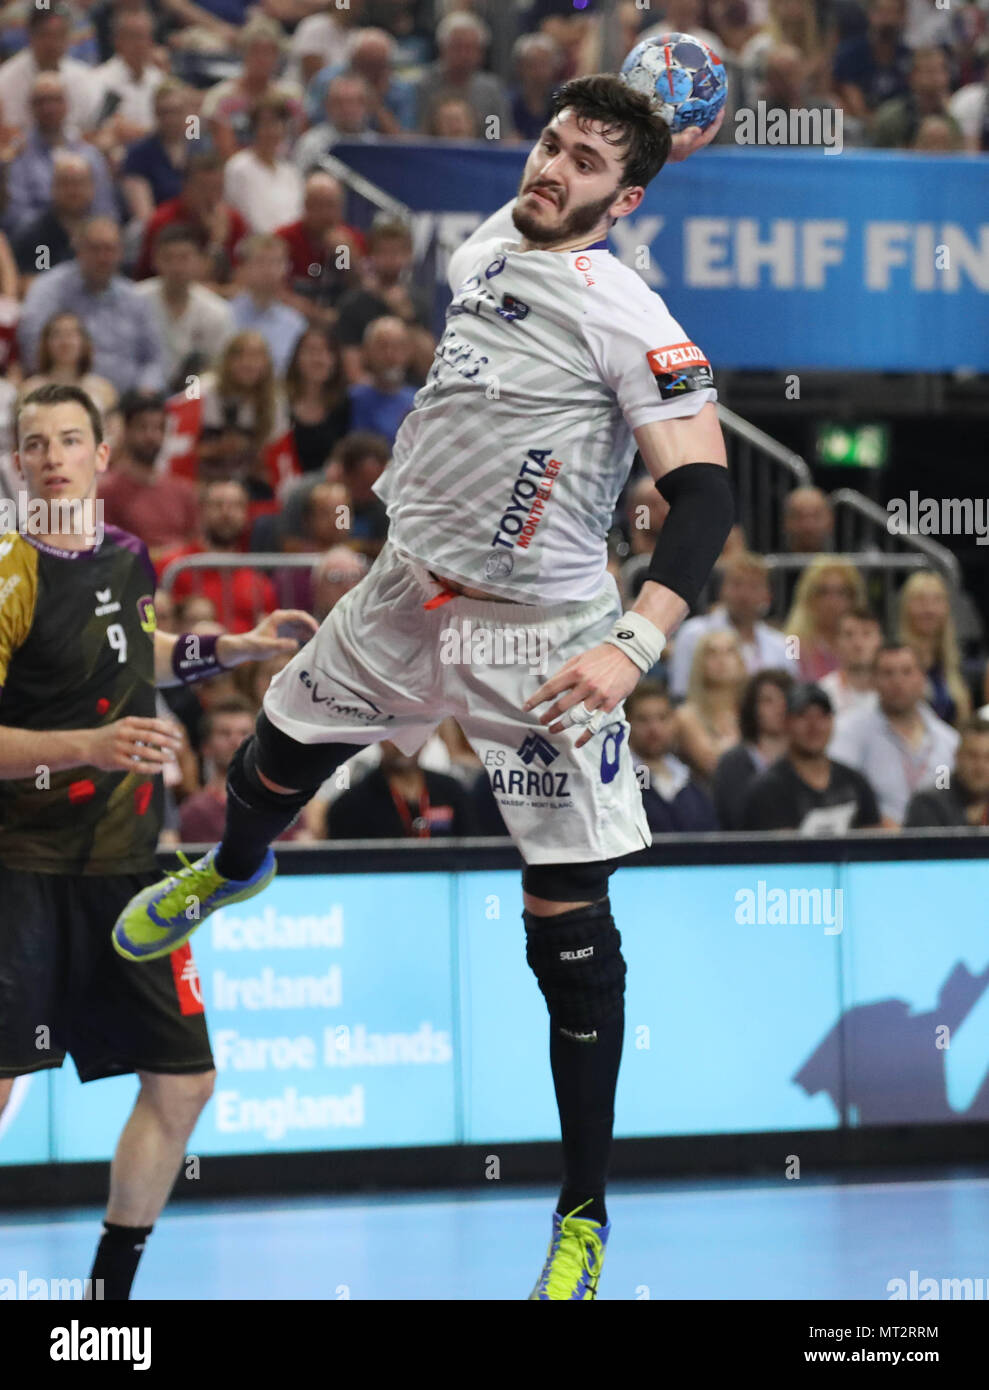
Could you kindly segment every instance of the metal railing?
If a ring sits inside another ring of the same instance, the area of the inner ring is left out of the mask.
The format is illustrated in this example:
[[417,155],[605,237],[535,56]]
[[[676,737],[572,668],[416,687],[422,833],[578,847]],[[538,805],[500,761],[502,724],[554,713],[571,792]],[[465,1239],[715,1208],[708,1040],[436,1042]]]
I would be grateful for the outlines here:
[[914,535],[902,535],[890,532],[888,524],[890,514],[882,507],[853,489],[841,488],[830,494],[835,511],[837,548],[846,552],[850,550],[868,552],[872,544],[881,540],[879,548],[883,553],[900,554],[914,552],[925,558],[923,567],[933,568],[940,572],[951,588],[958,589],[961,584],[961,570],[956,556],[946,547],[925,537]]
[[743,529],[750,549],[762,553],[776,545],[782,533],[782,516],[786,496],[794,487],[812,485],[812,472],[803,458],[725,406],[718,404],[718,416],[726,436],[729,469],[736,498],[737,518]]
[[[177,557],[166,567],[159,581],[159,588],[171,595],[181,574],[191,571],[217,571],[220,575],[220,602],[216,620],[222,622],[229,619],[239,604],[234,588],[234,571],[260,571],[312,570],[324,557],[324,552],[289,553],[271,552],[243,553],[206,553]],[[304,607],[309,596],[305,589],[276,580],[275,586],[277,607]],[[254,605],[251,616],[254,622],[260,621],[270,609],[263,603]],[[194,592],[186,597],[209,597],[209,595]]]
[[[836,563],[842,561],[851,562],[864,577],[870,607],[879,612],[885,629],[890,632],[895,630],[897,590],[894,584],[895,577],[930,568],[930,561],[922,555],[904,552],[899,554],[884,554],[876,552],[835,552],[833,557]],[[811,554],[766,553],[762,557],[769,568],[772,597],[772,611],[784,616],[788,611],[793,598],[782,581],[786,572],[801,571],[819,557]]]

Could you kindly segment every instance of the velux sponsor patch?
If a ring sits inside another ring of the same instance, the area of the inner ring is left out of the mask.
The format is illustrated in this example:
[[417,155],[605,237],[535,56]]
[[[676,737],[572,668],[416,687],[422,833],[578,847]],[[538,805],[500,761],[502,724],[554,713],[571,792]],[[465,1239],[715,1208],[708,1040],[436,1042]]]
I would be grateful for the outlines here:
[[701,349],[690,341],[647,352],[647,360],[655,378],[661,398],[665,400],[673,399],[689,392],[707,389],[713,386],[713,376],[709,362]]

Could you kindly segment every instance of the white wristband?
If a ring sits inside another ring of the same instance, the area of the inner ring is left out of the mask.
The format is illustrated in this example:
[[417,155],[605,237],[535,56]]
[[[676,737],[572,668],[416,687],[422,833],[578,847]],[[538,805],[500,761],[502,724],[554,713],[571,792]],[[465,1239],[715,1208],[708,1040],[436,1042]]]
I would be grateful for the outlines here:
[[647,673],[659,660],[666,645],[666,637],[658,627],[643,616],[633,611],[624,613],[615,623],[604,641],[614,645],[636,664],[643,673]]

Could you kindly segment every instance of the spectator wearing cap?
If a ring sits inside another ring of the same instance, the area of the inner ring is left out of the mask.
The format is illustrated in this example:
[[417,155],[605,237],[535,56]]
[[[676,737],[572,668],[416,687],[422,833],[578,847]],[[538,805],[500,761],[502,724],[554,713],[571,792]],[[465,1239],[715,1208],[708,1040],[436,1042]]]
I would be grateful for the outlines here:
[[950,775],[940,777],[934,785],[919,790],[912,795],[903,822],[904,828],[989,826],[989,719],[974,716],[963,728]]
[[305,181],[302,214],[298,220],[279,226],[275,234],[286,243],[289,253],[289,289],[284,295],[284,300],[305,315],[313,325],[329,326],[337,322],[336,306],[343,294],[357,282],[357,268],[366,250],[364,236],[343,221],[344,193],[339,181],[328,173],[314,172]]
[[267,233],[299,217],[303,209],[304,186],[302,177],[295,165],[280,157],[279,152],[284,143],[289,121],[289,108],[281,96],[263,96],[250,112],[251,144],[228,159],[224,173],[224,195],[227,202],[240,213],[252,232]]
[[370,126],[376,133],[391,136],[416,129],[417,93],[412,84],[397,77],[394,72],[396,41],[386,30],[366,26],[356,31],[350,46],[347,62],[324,66],[312,79],[306,92],[306,106],[311,120],[318,121],[323,111],[327,88],[336,77],[344,73],[363,79],[368,99]]
[[405,383],[411,357],[411,345],[408,330],[399,318],[388,316],[372,321],[364,336],[364,358],[369,380],[349,387],[352,429],[380,434],[392,448],[399,426],[411,409],[416,391]]
[[[3,226],[15,237],[50,208],[52,202],[55,156],[67,153],[76,154],[88,164],[92,181],[91,214],[118,218],[118,208],[110,172],[102,155],[88,143],[72,134],[67,126],[67,105],[64,79],[55,73],[42,73],[35,82],[30,96],[34,122],[25,139],[22,151],[8,166],[6,188],[7,195]],[[0,102],[3,102],[3,89],[0,85]]]
[[[86,155],[57,149],[52,159],[50,203],[13,238],[13,250],[22,279],[22,295],[27,289],[27,283],[42,269],[50,269],[73,258],[72,237],[93,214],[94,182],[90,160]],[[42,248],[46,248],[46,254],[42,256]]]
[[88,220],[77,234],[74,244],[76,258],[36,277],[24,301],[18,332],[22,360],[33,369],[43,326],[57,313],[74,312],[85,325],[93,342],[93,366],[121,395],[132,388],[159,392],[165,385],[163,348],[149,307],[132,282],[117,274],[123,257],[120,230],[114,221],[99,217]]
[[98,494],[103,503],[105,524],[117,526],[138,536],[146,544],[153,560],[159,553],[184,543],[199,530],[198,499],[195,487],[188,481],[155,471],[166,435],[166,411],[163,397],[130,392],[121,401],[119,407],[123,420],[123,439],[111,456],[109,471],[100,476]]
[[189,157],[201,149],[201,141],[187,139],[191,129],[188,118],[195,113],[193,99],[187,89],[174,78],[165,78],[156,90],[153,100],[153,130],[127,147],[120,170],[121,189],[132,218],[146,223],[161,204],[180,196]]
[[288,108],[288,124],[292,139],[297,138],[305,123],[303,92],[295,83],[275,80],[282,59],[284,40],[281,25],[266,16],[258,14],[245,25],[238,38],[242,59],[242,70],[235,76],[220,82],[207,92],[202,104],[202,115],[215,148],[224,158],[228,158],[248,142],[250,135],[249,114],[263,97],[280,97]]
[[324,119],[310,128],[296,143],[291,156],[299,170],[305,175],[311,173],[338,142],[373,142],[379,138],[372,129],[370,99],[366,84],[358,75],[345,72],[332,79],[327,88],[324,100]]
[[439,59],[427,68],[419,82],[417,128],[422,131],[428,129],[432,105],[449,96],[463,97],[473,108],[478,126],[486,139],[511,139],[513,132],[509,100],[501,80],[493,74],[482,70],[491,35],[488,26],[473,14],[457,11],[446,16],[437,26],[436,37]]
[[236,330],[233,314],[228,302],[201,283],[203,260],[194,231],[186,225],[175,223],[164,228],[156,240],[154,256],[157,275],[136,285],[137,294],[148,304],[163,346],[164,369],[170,389],[182,389],[188,374],[201,373],[221,352]]
[[410,228],[401,220],[385,215],[375,220],[368,235],[368,251],[360,270],[360,283],[341,297],[338,306],[337,334],[344,351],[344,362],[349,381],[356,382],[366,378],[362,347],[367,329],[377,319],[388,316],[400,318],[409,331],[414,379],[422,382],[428,372],[435,350],[435,340],[430,330],[431,308],[429,297],[415,283],[413,273],[413,243]]
[[528,141],[537,140],[550,119],[552,96],[559,83],[562,64],[562,53],[553,39],[547,34],[523,34],[516,40],[512,54],[514,67],[517,75],[517,84],[510,97],[512,122],[515,130],[522,139]]
[[181,194],[161,204],[148,223],[135,271],[135,280],[147,279],[153,274],[153,247],[158,234],[164,226],[179,222],[190,226],[196,234],[200,249],[208,257],[207,282],[212,286],[225,284],[230,280],[238,246],[248,229],[243,217],[223,200],[223,160],[216,153],[200,152],[190,157]]
[[661,683],[646,679],[641,681],[625,701],[625,715],[630,725],[629,747],[649,827],[653,834],[674,832],[691,833],[719,829],[714,806],[708,793],[693,778],[689,769],[673,752],[677,736],[675,715],[667,691]]
[[778,630],[771,627],[763,620],[770,607],[768,568],[760,556],[743,553],[729,558],[722,567],[722,584],[719,604],[709,613],[687,620],[676,634],[670,659],[670,686],[673,696],[681,698],[686,695],[693,655],[697,642],[705,633],[733,629],[738,637],[748,674],[767,668],[785,668],[790,662],[786,637]]
[[771,669],[759,672],[746,683],[739,706],[740,742],[719,758],[710,782],[718,822],[723,830],[742,830],[742,811],[747,790],[754,778],[769,768],[785,752],[787,701],[794,682],[788,671]]
[[821,677],[819,683],[831,700],[836,717],[850,712],[875,709],[878,700],[874,680],[875,657],[882,640],[882,632],[878,619],[868,608],[854,607],[843,614],[838,623],[835,646],[838,665],[834,670]]
[[817,684],[796,685],[787,699],[786,752],[773,765],[753,779],[744,799],[740,827],[745,830],[791,830],[810,835],[843,834],[849,830],[876,827],[881,823],[875,794],[866,777],[857,770],[827,756],[834,723],[830,698]]
[[65,4],[56,3],[47,8],[32,7],[28,15],[29,46],[0,65],[0,99],[5,124],[27,131],[32,121],[32,97],[38,76],[46,72],[60,76],[64,85],[67,121],[76,133],[89,128],[94,118],[98,95],[92,68],[67,55],[72,23],[72,12]]
[[901,643],[887,642],[880,646],[875,659],[875,680],[879,703],[876,709],[848,713],[837,720],[829,753],[861,772],[875,788],[885,828],[898,828],[902,823],[911,794],[937,780],[952,765],[959,738],[958,733],[937,717],[924,700],[926,677],[914,649]]
[[284,241],[273,235],[257,235],[245,242],[237,279],[242,289],[230,302],[234,323],[239,331],[249,330],[259,333],[267,344],[277,377],[283,377],[296,344],[308,325],[305,317],[295,309],[282,302],[281,296],[286,284],[289,265],[289,253]]

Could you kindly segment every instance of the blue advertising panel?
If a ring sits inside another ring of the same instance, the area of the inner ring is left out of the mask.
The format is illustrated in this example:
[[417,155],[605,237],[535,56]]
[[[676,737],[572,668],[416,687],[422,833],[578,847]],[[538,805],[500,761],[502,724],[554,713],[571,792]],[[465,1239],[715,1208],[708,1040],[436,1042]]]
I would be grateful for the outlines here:
[[[215,1092],[190,1141],[189,1152],[202,1155],[451,1143],[456,1139],[450,900],[449,875],[428,873],[375,876],[284,876],[256,898],[214,914],[192,940],[218,1073]],[[55,1123],[58,1157],[64,1160],[107,1157],[131,1104],[137,1083],[133,1076],[81,1086],[68,1067],[56,1079]]]
[[[612,231],[612,249],[656,291],[717,368],[918,371],[989,368],[989,208],[984,161],[978,156],[937,156],[904,152],[715,148],[660,171],[635,214],[620,221]],[[454,245],[516,193],[528,150],[493,148],[482,143],[413,145],[337,145],[334,155],[422,215],[418,232],[424,240],[435,229]]]
[[989,939],[984,916],[989,895],[989,861],[938,863],[846,865],[843,882],[850,927],[844,938],[845,997],[841,1018],[823,1035],[802,1069],[802,1080],[818,1094],[828,1096],[837,1116],[844,1108],[846,1123],[866,1125],[989,1120]]
[[50,1071],[42,1071],[15,1079],[11,1095],[0,1119],[0,1165],[44,1162],[51,1158],[49,1113],[50,1099]]
[[[618,872],[610,894],[628,965],[625,1048],[615,1113],[618,1137],[825,1129],[837,1126],[989,1119],[989,947],[982,918],[989,895],[989,861],[643,867]],[[193,940],[219,1076],[215,1094],[187,1147],[190,1154],[208,1155],[558,1139],[558,1124],[548,1057],[546,1007],[526,960],[519,874],[498,872],[284,875],[258,898],[212,916]],[[0,1163],[107,1159],[137,1093],[133,1075],[81,1086],[69,1062],[60,1070],[21,1079],[0,1125]]]
[[[798,1064],[840,1013],[839,956],[842,922],[834,913],[835,865],[808,865],[641,869],[616,874],[611,882],[611,898],[628,966],[624,1055],[616,1103],[616,1136],[765,1131],[834,1127],[836,1114],[825,1098],[810,1096],[792,1080]],[[460,903],[466,1142],[555,1140],[559,1128],[547,1053],[548,1023],[543,999],[526,964],[518,875],[461,874]]]

